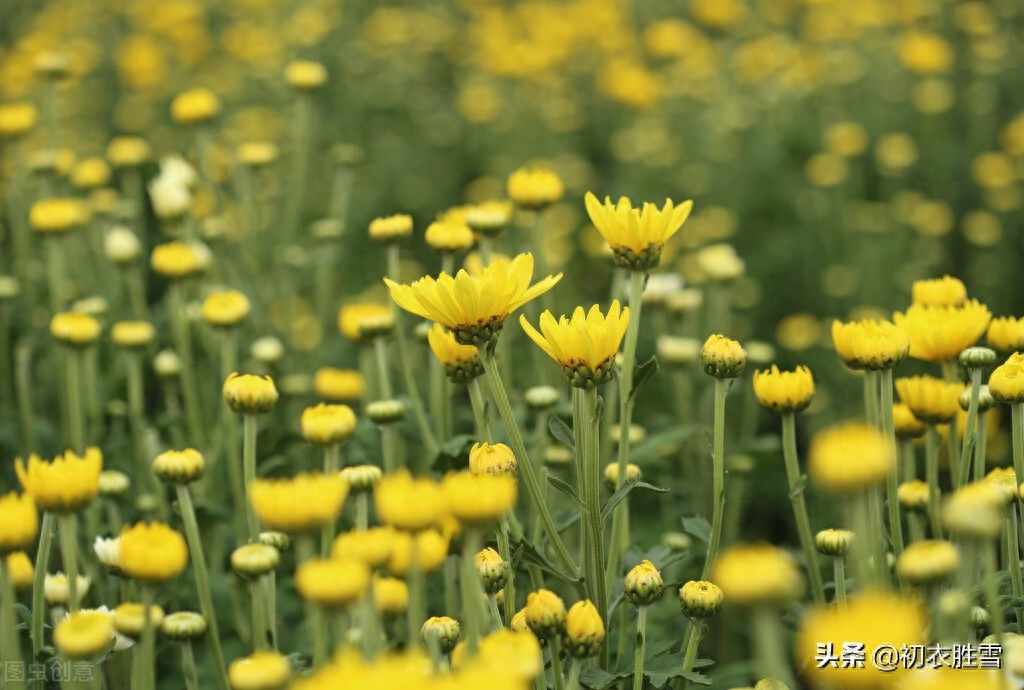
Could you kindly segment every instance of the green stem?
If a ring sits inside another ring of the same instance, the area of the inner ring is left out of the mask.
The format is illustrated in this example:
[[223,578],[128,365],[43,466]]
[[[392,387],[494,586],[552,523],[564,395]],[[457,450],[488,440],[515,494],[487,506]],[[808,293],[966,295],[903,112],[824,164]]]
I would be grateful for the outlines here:
[[[309,635],[309,640],[313,649],[313,665],[315,669],[321,667],[328,657],[328,647],[326,633],[326,619],[322,607],[307,600],[305,604],[305,612]],[[295,543],[297,560],[297,565],[313,560],[316,554],[316,548],[314,537],[309,534],[303,534],[298,536]]]
[[369,505],[370,493],[363,491],[356,496],[356,508],[355,529],[361,531],[367,530],[369,523]]
[[957,486],[961,486],[969,482],[972,449],[976,447],[977,439],[977,429],[979,397],[983,371],[980,367],[970,367],[969,371],[971,376],[971,386],[969,403],[962,442],[959,466],[959,476]]
[[155,671],[154,656],[155,632],[152,617],[152,609],[154,602],[154,593],[153,586],[144,582],[141,586],[144,622],[141,640],[141,660],[138,667],[139,675],[133,687],[143,690],[155,690]]
[[791,412],[782,414],[782,431],[783,453],[789,486],[789,495],[807,565],[812,594],[816,603],[822,606],[825,602],[824,591],[813,534],[811,530],[804,494],[804,478],[801,474],[797,454],[795,423],[795,414]]
[[[699,645],[702,635],[703,621],[688,618],[689,623],[684,635],[683,648],[683,660],[682,670],[685,675],[692,671],[696,661]],[[688,685],[688,680],[683,678],[681,686],[685,689]]]
[[493,439],[490,423],[487,413],[487,409],[478,377],[470,381],[467,386],[478,436],[482,442],[491,442]]
[[[218,630],[217,613],[213,603],[209,577],[198,524],[190,492],[186,485],[176,485],[176,493],[190,554],[200,606],[200,611],[207,622],[208,628],[207,637],[216,670],[217,686],[223,690],[229,690],[226,674],[226,666]],[[258,635],[260,628],[257,623],[254,627],[254,636],[257,641],[257,648],[266,637]]]
[[31,358],[32,352],[32,346],[30,340],[26,339],[17,344],[15,354],[15,387],[21,430],[21,436],[20,440],[22,451],[27,457],[36,449],[35,428],[33,417],[32,393],[33,389]]
[[714,405],[713,468],[713,492],[714,508],[713,519],[707,554],[700,580],[707,580],[712,566],[716,558],[721,538],[722,525],[724,513],[725,494],[724,440],[726,379],[715,378]]
[[833,557],[833,565],[835,585],[835,602],[841,605],[845,605],[847,601],[845,578],[846,579],[844,558],[842,555]]
[[190,444],[200,449],[205,448],[205,438],[198,392],[196,385],[195,371],[190,332],[184,304],[183,286],[180,281],[176,281],[169,287],[168,296],[177,349],[182,363],[181,378],[187,425],[190,437]]
[[872,370],[865,370],[863,379],[865,410],[867,422],[872,426],[880,428],[879,409],[879,393],[877,372]]
[[[44,645],[44,621],[46,609],[44,598],[44,586],[45,576],[48,571],[48,564],[57,518],[53,513],[45,512],[40,527],[40,538],[36,558],[34,563],[31,634],[32,642],[32,660],[39,659]],[[34,681],[34,687],[38,690],[43,690],[43,680]]]
[[569,669],[568,680],[566,684],[566,690],[579,690],[580,686],[579,680],[580,676],[582,660],[574,656],[570,662]]
[[66,360],[67,392],[69,416],[68,444],[75,453],[82,454],[85,450],[85,436],[84,413],[81,392],[81,358],[82,354],[77,348],[68,348]]
[[64,570],[68,580],[69,600],[69,611],[74,612],[80,608],[80,600],[78,590],[77,535],[76,514],[60,514],[58,521],[60,549]]
[[461,557],[460,587],[462,595],[463,615],[465,623],[463,636],[467,644],[467,649],[470,656],[475,656],[482,628],[483,621],[480,615],[480,606],[484,592],[482,588],[479,576],[474,564],[474,556],[479,550],[481,539],[479,531],[472,527],[468,527],[463,536],[463,549]]
[[[324,473],[328,475],[337,475],[341,469],[340,444],[329,444],[324,449]],[[326,558],[330,555],[337,528],[337,519],[328,522],[324,527],[321,533],[321,547],[320,552],[322,558]]]
[[[245,489],[246,498],[256,478],[257,418],[254,414],[244,414],[243,419],[243,473]],[[252,502],[246,499],[245,504],[249,543],[255,543],[258,537],[259,529],[257,517]]]
[[425,620],[424,581],[424,572],[421,566],[416,535],[414,533],[410,541],[410,567],[408,575],[409,603],[406,608],[407,624],[407,649],[420,649],[421,638],[420,631]]
[[[898,463],[894,463],[887,477],[886,496],[888,511],[890,532],[894,553],[897,558],[902,554],[904,546],[902,522],[898,497],[898,476],[899,470]],[[892,372],[891,368],[880,371],[881,401],[881,418],[883,432],[890,445],[895,456],[899,451],[896,440],[893,407],[893,393]]]
[[997,546],[995,540],[981,545],[984,596],[990,616],[990,628],[998,643],[1002,644],[1004,628],[1004,616],[999,598],[997,574]]
[[878,584],[877,570],[872,562],[875,551],[875,546],[871,544],[872,521],[870,513],[869,498],[865,490],[848,497],[850,514],[849,523],[855,535],[853,543],[853,549],[858,586],[863,589],[874,584]]
[[265,610],[267,618],[267,630],[271,650],[278,650],[277,639],[276,580],[276,573],[271,571],[260,578],[260,582],[263,596],[265,600]]
[[1006,536],[1005,541],[1008,556],[1006,566],[1010,573],[1011,585],[1015,603],[1014,605],[1018,627],[1018,631],[1024,630],[1024,589],[1024,581],[1020,566],[1019,534],[1018,529],[1018,513],[1016,501],[1009,506],[1007,511],[1005,532]]
[[141,269],[138,265],[133,265],[122,269],[122,271],[127,287],[133,318],[138,319],[146,319],[148,311],[146,301],[145,286],[143,280]]
[[642,690],[643,686],[643,673],[645,657],[647,608],[646,606],[640,606],[637,610],[637,630],[635,647],[634,662],[633,690]]
[[562,670],[561,649],[561,643],[559,635],[555,635],[549,639],[549,648],[551,660],[551,670],[553,678],[553,683],[555,690],[565,690],[565,681]]
[[[10,668],[9,664],[21,664],[22,660],[19,642],[19,636],[15,628],[17,619],[14,607],[16,597],[8,565],[7,554],[0,554],[0,666],[4,669]],[[21,680],[15,680],[5,672],[4,677],[5,683],[4,687],[13,690],[21,690],[24,686]]]
[[363,653],[366,658],[372,660],[377,656],[381,635],[381,622],[374,600],[372,577],[371,583],[364,598],[361,611],[362,618],[361,622]]
[[987,424],[988,416],[986,412],[979,415],[977,430],[977,437],[974,466],[974,481],[982,481],[986,473],[987,447]]
[[389,474],[397,470],[399,465],[398,440],[397,431],[392,423],[380,425],[382,452],[384,468],[385,473]]
[[444,598],[445,612],[457,612],[458,602],[457,580],[460,560],[458,556],[449,555],[445,557],[443,577],[444,581]]
[[480,357],[495,401],[507,431],[513,451],[517,459],[517,464],[531,499],[540,516],[549,539],[561,564],[566,568],[569,574],[577,574],[577,567],[562,540],[544,500],[534,467],[525,447],[495,360],[491,343]]
[[[573,395],[579,398],[578,412],[580,417],[574,425],[577,431],[576,445],[582,471],[580,494],[583,501],[583,517],[587,531],[586,552],[584,560],[584,579],[589,597],[594,603],[604,625],[608,629],[608,592],[605,568],[603,522],[601,514],[601,476],[597,412],[597,387],[573,388]],[[601,659],[606,661],[607,651],[607,641],[601,645]]]
[[[395,332],[398,352],[399,363],[407,395],[410,399],[410,404],[425,446],[424,462],[432,460],[439,450],[439,445],[435,435],[428,422],[421,397],[414,376],[405,333],[403,327],[403,321],[401,311],[396,316]],[[387,250],[387,258],[388,274],[396,279],[399,275],[399,246],[395,244],[390,244]]]
[[938,434],[934,424],[928,424],[926,429],[925,452],[926,480],[929,488],[928,505],[928,515],[932,539],[942,539],[942,534],[939,510],[938,457]]
[[194,655],[191,641],[185,640],[180,646],[182,659],[182,666],[186,690],[199,690],[200,688]]
[[378,374],[379,386],[381,393],[383,399],[393,399],[393,388],[390,380],[388,360],[387,359],[387,343],[385,339],[381,337],[377,337],[373,339],[373,347]]
[[61,283],[65,274],[63,255],[64,245],[63,247],[64,238],[59,235],[47,236],[45,240],[47,260],[47,274],[51,315],[58,313],[61,309],[62,299]]
[[497,604],[497,596],[488,596],[487,599],[491,619],[493,623],[493,627],[489,627],[490,630],[495,630],[503,628],[503,621],[502,616]]
[[[496,533],[499,553],[501,557],[505,562],[510,564],[505,586],[503,603],[505,615],[504,621],[510,623],[516,612],[515,601],[515,572],[511,567],[511,559],[512,555],[510,545],[508,521],[503,515]],[[503,625],[503,622],[499,616],[499,625]]]
[[1010,405],[1011,415],[1012,443],[1012,455],[1015,474],[1017,483],[1024,481],[1024,403],[1014,403]]
[[753,612],[754,638],[759,675],[764,678],[768,678],[781,681],[788,687],[792,688],[796,687],[788,664],[783,642],[784,636],[779,624],[778,613],[770,608],[763,606],[757,606]]

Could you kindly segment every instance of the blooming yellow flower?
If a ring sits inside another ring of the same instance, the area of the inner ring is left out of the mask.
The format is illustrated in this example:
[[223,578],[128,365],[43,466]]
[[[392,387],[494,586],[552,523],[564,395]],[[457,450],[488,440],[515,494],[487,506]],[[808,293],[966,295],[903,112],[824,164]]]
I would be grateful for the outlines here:
[[429,225],[425,233],[425,240],[428,246],[442,253],[453,253],[469,249],[474,243],[473,231],[464,223],[439,220]]
[[895,451],[892,445],[877,428],[855,421],[832,427],[814,436],[810,447],[808,468],[811,479],[818,485],[828,490],[838,492],[857,491],[883,482],[896,461]]
[[0,556],[28,548],[34,541],[38,531],[39,523],[36,505],[31,494],[27,492],[20,495],[12,491],[0,497]]
[[201,270],[202,265],[198,254],[192,246],[178,241],[175,241],[155,246],[151,255],[151,267],[159,274],[170,279],[180,279],[196,273]]
[[202,317],[211,325],[224,328],[236,326],[246,319],[250,311],[250,302],[244,294],[235,290],[213,291],[204,301],[202,305]]
[[629,319],[629,308],[620,308],[619,302],[614,300],[606,315],[601,313],[599,305],[594,305],[587,314],[582,307],[577,307],[569,320],[563,314],[557,322],[549,310],[540,315],[540,333],[529,323],[525,315],[520,315],[520,323],[527,335],[553,359],[560,364],[571,385],[582,388],[590,388],[605,382],[614,377],[615,356],[627,328]]
[[1024,354],[1015,352],[1001,365],[995,368],[989,378],[988,387],[993,399],[998,402],[1013,404],[1024,402]]
[[62,233],[84,224],[89,218],[89,212],[82,200],[65,198],[49,198],[36,201],[31,207],[29,213],[29,223],[33,230],[39,233]]
[[149,143],[144,139],[134,136],[119,136],[111,139],[106,150],[106,158],[116,169],[141,165],[149,160],[152,152]]
[[390,216],[377,218],[370,223],[368,231],[369,236],[372,240],[385,244],[391,243],[410,236],[413,231],[413,221],[410,215],[398,214]]
[[783,550],[767,544],[741,544],[728,549],[717,558],[712,568],[711,580],[718,585],[727,601],[741,606],[774,603],[785,603],[799,598],[804,591],[804,579],[794,560]]
[[370,568],[362,561],[357,559],[332,557],[328,559],[313,559],[302,563],[297,567],[295,576],[296,588],[303,599],[314,602],[323,606],[334,607],[346,606],[360,600],[366,592],[370,581]]
[[922,584],[931,583],[945,579],[954,574],[959,566],[960,561],[958,549],[953,543],[943,540],[930,540],[926,539],[915,542],[907,546],[897,560],[896,569],[901,578],[914,584]]
[[390,538],[390,552],[386,563],[388,573],[394,576],[404,578],[411,570],[414,554],[418,565],[422,572],[429,573],[436,571],[443,565],[448,554],[449,544],[448,538],[436,529],[426,529],[414,533],[392,530]]
[[987,329],[986,338],[987,343],[994,349],[1003,353],[1019,351],[1024,351],[1024,318],[1006,317],[998,317],[992,319]]
[[386,577],[373,577],[372,582],[372,593],[375,606],[382,614],[397,614],[405,611],[408,605],[409,593],[408,587],[405,582],[396,578]]
[[268,165],[274,162],[278,156],[278,149],[276,145],[268,141],[249,141],[241,144],[236,148],[235,156],[238,161],[243,164],[254,168]]
[[[145,609],[143,603],[125,602],[117,606],[113,613],[113,624],[118,633],[132,638],[139,639],[142,633],[145,623]],[[151,624],[158,629],[161,625],[165,616],[164,610],[160,606],[154,605],[150,607]]]
[[889,669],[881,670],[871,664],[856,668],[839,668],[815,663],[815,656],[820,645],[832,643],[833,649],[841,650],[844,643],[853,640],[864,642],[866,649],[874,649],[883,644],[924,644],[927,620],[922,608],[916,601],[893,594],[869,591],[851,598],[846,606],[817,608],[805,615],[801,622],[794,647],[794,655],[797,669],[815,685],[857,690],[876,690],[897,686],[906,672],[897,666],[892,673]]
[[449,379],[456,383],[466,383],[482,375],[483,371],[478,349],[472,345],[462,345],[457,342],[453,333],[444,328],[441,324],[435,323],[427,333],[428,342],[432,351],[444,370]]
[[965,349],[976,343],[989,325],[991,314],[987,308],[976,300],[970,300],[959,306],[925,306],[914,304],[904,312],[897,312],[892,316],[895,324],[905,331],[910,340],[910,356],[930,362],[939,362],[953,360]]
[[326,83],[328,76],[326,68],[323,64],[317,62],[305,60],[296,60],[291,62],[286,66],[284,74],[286,83],[293,88],[301,90],[311,90],[321,87]]
[[105,649],[114,636],[113,620],[109,612],[96,610],[74,612],[56,624],[53,634],[54,644],[63,656],[72,659],[88,659],[97,655]]
[[560,177],[550,169],[536,168],[521,168],[513,172],[508,179],[507,192],[510,199],[519,207],[530,210],[540,210],[560,200],[564,194],[564,185]]
[[329,367],[322,367],[315,372],[313,380],[313,389],[319,397],[330,401],[341,402],[352,402],[357,401],[363,397],[366,388],[365,379],[359,371],[333,368]]
[[835,320],[832,325],[832,333],[833,343],[837,353],[846,365],[853,369],[886,369],[891,368],[903,360],[910,349],[910,339],[905,332],[892,323],[882,320],[863,320],[844,323]]
[[517,468],[517,462],[513,450],[503,443],[491,444],[486,443],[475,443],[469,452],[469,469],[475,474],[502,474],[514,476]]
[[924,306],[959,306],[967,300],[967,291],[963,281],[947,275],[937,279],[915,281],[912,286],[912,303]]
[[[15,590],[19,591],[30,588],[33,584],[34,574],[34,565],[25,551],[14,551],[4,556],[0,554],[0,558],[6,558],[6,565],[11,583]],[[0,552],[4,551],[0,546]]]
[[512,204],[506,201],[491,200],[469,207],[465,214],[465,222],[474,232],[489,237],[497,237],[503,232],[510,222],[512,217]]
[[960,410],[959,397],[964,388],[962,384],[948,382],[934,377],[926,376],[903,377],[896,379],[894,385],[901,401],[907,405],[916,418],[927,424],[947,423],[955,418]]
[[231,373],[227,378],[223,386],[223,397],[234,412],[242,414],[256,414],[269,412],[275,405],[279,396],[273,381],[270,376],[261,376],[246,374]]
[[269,529],[291,534],[316,530],[336,519],[348,494],[348,485],[339,474],[301,473],[289,479],[258,479],[249,487],[249,499],[262,524]]
[[27,468],[21,458],[16,459],[15,470],[24,491],[31,495],[36,505],[44,511],[58,513],[76,513],[89,504],[99,491],[99,479],[104,459],[98,447],[89,447],[81,457],[69,450],[63,455],[56,456],[52,462],[45,462],[34,454],[29,457]]
[[998,537],[1002,528],[1006,495],[1004,490],[994,483],[982,481],[966,484],[951,495],[944,503],[941,515],[944,527],[961,537],[971,537],[983,539],[994,539]]
[[140,523],[130,527],[124,527],[120,535],[120,548],[119,561],[121,569],[127,576],[147,582],[164,582],[174,579],[184,571],[189,559],[188,547],[182,535],[162,522]]
[[458,668],[466,688],[495,687],[496,683],[506,690],[529,688],[535,678],[542,674],[544,667],[540,644],[536,637],[528,632],[514,632],[510,630],[498,629],[480,640],[476,663],[462,663]]
[[897,494],[900,505],[908,510],[924,511],[927,508],[929,495],[929,488],[926,482],[919,480],[904,482],[899,485]]
[[201,123],[213,119],[220,111],[220,101],[212,91],[204,88],[196,88],[178,94],[173,100],[171,106],[171,117],[176,123],[188,125]]
[[156,331],[152,324],[146,321],[120,321],[113,325],[110,332],[111,340],[120,347],[133,349],[143,347],[152,342],[156,335]]
[[563,636],[567,651],[576,658],[583,658],[595,655],[604,639],[605,635],[605,627],[601,614],[590,600],[583,600],[573,605],[567,613],[565,628]]
[[75,312],[55,313],[50,322],[50,333],[55,340],[63,344],[75,347],[83,347],[92,343],[99,337],[101,328],[99,323],[94,317],[87,314]]
[[383,567],[389,560],[395,545],[397,531],[390,527],[375,527],[364,530],[356,530],[340,534],[336,537],[332,547],[332,557],[337,558],[355,558],[364,562],[370,567],[376,569]]
[[32,103],[23,102],[0,104],[0,137],[13,138],[23,136],[34,128],[38,120],[38,111]]
[[810,370],[805,366],[799,366],[792,372],[780,372],[777,366],[773,365],[770,371],[755,371],[753,378],[753,385],[756,397],[761,404],[772,411],[783,413],[790,413],[802,411],[810,404],[814,394],[814,382]]
[[730,339],[720,334],[713,334],[705,342],[700,351],[701,360],[705,373],[716,378],[735,378],[741,374],[746,364],[747,354],[738,341]]
[[511,312],[551,289],[562,278],[561,274],[547,277],[531,286],[533,271],[533,256],[527,253],[518,255],[510,262],[499,260],[493,262],[478,276],[472,276],[462,269],[454,278],[442,272],[437,279],[427,276],[406,286],[385,278],[395,303],[403,309],[424,318],[441,323],[453,331],[457,341],[462,344],[480,345],[487,342],[498,333]]
[[619,266],[633,270],[648,270],[658,265],[664,245],[681,227],[692,210],[692,201],[686,201],[676,207],[669,199],[661,209],[650,203],[645,203],[641,209],[635,209],[628,198],[622,197],[614,206],[608,196],[602,204],[593,193],[588,192],[585,198],[585,204],[591,220],[610,246]]
[[355,431],[357,422],[355,412],[346,405],[321,403],[315,406],[306,408],[301,415],[300,424],[304,438],[311,443],[319,445],[331,445],[344,442],[351,438]]
[[104,186],[109,182],[111,173],[108,165],[102,158],[94,156],[81,160],[72,168],[70,176],[72,185],[79,189],[91,189]]
[[942,74],[949,71],[955,59],[955,54],[952,48],[941,35],[928,32],[915,30],[907,32],[901,36],[898,45],[898,55],[901,63],[909,70],[917,74],[924,75]]
[[897,437],[901,439],[909,439],[921,437],[925,432],[925,425],[914,415],[909,406],[904,403],[896,403],[893,407],[894,429]]
[[451,512],[461,523],[469,525],[489,525],[507,513],[515,504],[517,492],[515,479],[507,475],[495,474],[483,474],[477,475],[470,472],[459,472],[446,475],[441,484],[445,504]]
[[275,651],[257,650],[247,657],[240,658],[231,662],[228,668],[228,679],[232,690],[275,690],[284,687],[291,675],[291,665],[287,657]]
[[404,530],[417,531],[433,526],[438,522],[442,509],[442,496],[440,486],[433,480],[427,477],[413,478],[407,470],[401,470],[382,478],[374,492],[375,505],[378,517],[385,523]]
[[390,331],[394,324],[394,313],[389,305],[371,302],[346,304],[339,312],[338,323],[339,330],[345,338],[353,342],[363,342],[381,328]]

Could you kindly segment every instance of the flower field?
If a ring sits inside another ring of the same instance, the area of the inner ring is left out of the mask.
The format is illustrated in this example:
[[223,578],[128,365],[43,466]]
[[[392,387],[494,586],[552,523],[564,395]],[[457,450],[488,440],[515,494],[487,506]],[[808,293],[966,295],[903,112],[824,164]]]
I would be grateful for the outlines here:
[[297,690],[428,687],[437,690],[730,690],[1013,690],[1024,687],[1024,577],[1021,566],[1024,462],[1024,88],[1024,6],[1014,0],[445,0],[433,2],[305,0],[27,0],[0,6],[0,690]]

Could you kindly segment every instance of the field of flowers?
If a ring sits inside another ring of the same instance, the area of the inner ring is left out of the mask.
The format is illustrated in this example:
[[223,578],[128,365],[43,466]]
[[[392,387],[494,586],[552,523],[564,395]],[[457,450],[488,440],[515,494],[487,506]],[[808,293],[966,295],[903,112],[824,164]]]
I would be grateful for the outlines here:
[[21,0],[0,5],[0,690],[617,689],[1015,690],[1024,687],[1024,578],[1021,567],[1024,455],[1024,7],[1020,0]]

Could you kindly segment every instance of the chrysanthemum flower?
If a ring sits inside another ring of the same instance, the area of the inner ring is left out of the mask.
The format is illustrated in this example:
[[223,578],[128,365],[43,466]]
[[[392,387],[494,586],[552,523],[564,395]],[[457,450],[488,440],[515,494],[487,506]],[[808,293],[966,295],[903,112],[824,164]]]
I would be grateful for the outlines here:
[[308,442],[318,445],[330,445],[344,442],[351,438],[355,431],[357,421],[354,411],[347,405],[321,403],[315,406],[308,407],[303,411],[300,421],[303,436]]
[[894,385],[901,401],[907,405],[916,418],[927,424],[937,424],[946,423],[954,419],[960,410],[959,395],[965,389],[962,384],[948,382],[931,376],[915,376],[896,379]]
[[912,303],[924,306],[957,306],[963,304],[967,299],[967,291],[963,281],[948,275],[941,278],[915,281],[912,286]]
[[455,518],[465,525],[485,526],[491,524],[507,513],[515,505],[517,490],[515,481],[511,476],[485,474],[477,475],[465,471],[447,475],[443,480],[441,486],[445,503]]
[[55,645],[64,657],[74,659],[88,659],[100,653],[114,637],[113,621],[109,612],[96,610],[74,612],[62,620],[55,626],[53,636]]
[[382,478],[374,492],[375,505],[378,517],[385,523],[404,530],[417,531],[433,526],[438,522],[442,508],[442,497],[439,485],[428,477],[413,478],[407,471],[402,470]]
[[561,279],[562,274],[547,277],[532,285],[533,257],[528,253],[519,255],[509,262],[500,260],[492,262],[479,276],[473,276],[461,269],[454,278],[442,272],[437,279],[427,276],[408,285],[399,284],[389,279],[385,279],[395,303],[404,310],[430,320],[438,322],[452,330],[459,344],[480,346],[495,337],[510,314],[521,306],[551,289]]
[[251,305],[247,297],[237,290],[213,291],[204,301],[202,305],[202,315],[205,321],[213,326],[224,328],[236,326],[242,322],[249,314]]
[[31,494],[27,492],[20,495],[12,491],[0,497],[0,556],[26,548],[32,544],[38,531],[39,522],[36,505]]
[[988,327],[986,335],[986,341],[992,348],[1003,353],[1024,350],[1024,318],[1006,317],[998,317],[992,319]]
[[1024,354],[1014,353],[1001,365],[994,370],[990,376],[988,384],[989,389],[994,401],[1013,404],[1024,402]]
[[788,553],[779,548],[766,544],[739,544],[725,551],[715,560],[710,579],[720,587],[726,601],[741,606],[771,603],[785,603],[799,598],[804,590],[804,579],[796,563]]
[[975,344],[988,327],[991,317],[990,311],[976,300],[971,300],[960,306],[925,306],[914,304],[904,312],[896,312],[893,317],[895,324],[905,331],[910,340],[909,356],[931,362],[941,362],[955,359],[963,350]]
[[122,571],[129,577],[148,582],[164,582],[174,579],[184,571],[189,559],[189,552],[184,537],[164,523],[154,522],[149,524],[139,523],[131,527],[125,527],[120,534],[120,548],[119,561]]
[[340,512],[348,492],[348,484],[337,474],[302,473],[290,479],[258,479],[250,485],[249,499],[261,523],[269,529],[292,534],[316,530],[334,520]]
[[45,462],[34,454],[30,456],[27,466],[20,458],[16,460],[15,471],[24,489],[42,510],[57,513],[74,513],[88,505],[99,491],[99,480],[103,462],[102,454],[98,448],[90,446],[82,457],[69,450],[64,455],[55,457],[52,462]]
[[584,200],[591,220],[610,246],[615,257],[617,265],[632,270],[648,270],[658,265],[664,245],[681,227],[691,212],[693,201],[686,201],[676,207],[669,199],[660,210],[653,204],[645,203],[641,209],[635,209],[628,198],[622,196],[614,206],[608,196],[602,204],[593,193],[588,192]]
[[882,320],[862,320],[845,323],[834,321],[832,325],[832,333],[833,343],[837,353],[846,365],[853,369],[869,369],[876,370],[892,368],[904,359],[910,349],[910,339],[905,332],[892,323]]
[[427,334],[429,346],[445,372],[446,376],[456,383],[466,383],[482,375],[483,371],[478,349],[472,345],[463,345],[457,342],[453,333],[449,331],[436,322],[430,329]]
[[314,602],[323,606],[336,607],[349,605],[361,599],[367,590],[370,579],[370,569],[363,561],[352,558],[334,558],[324,559],[317,558],[300,564],[296,570],[296,588],[303,599]]
[[629,317],[629,307],[621,308],[617,300],[612,303],[606,316],[596,304],[587,312],[578,306],[570,319],[562,315],[557,322],[549,310],[540,315],[540,333],[531,325],[523,314],[519,321],[527,335],[553,359],[560,364],[571,385],[582,388],[591,388],[613,378],[615,357],[628,325]]
[[854,422],[835,426],[816,435],[810,446],[808,469],[812,481],[825,489],[839,493],[857,491],[879,484],[885,480],[896,461],[895,450],[880,430],[867,424]]
[[799,366],[793,371],[781,372],[775,364],[770,371],[755,371],[753,378],[753,385],[756,397],[761,404],[770,410],[781,413],[799,412],[809,405],[814,395],[814,382],[810,370],[805,366]]

